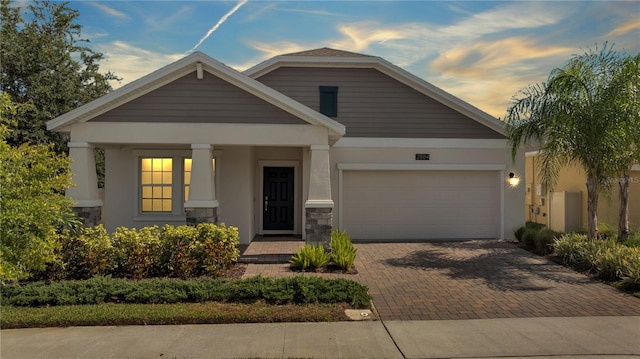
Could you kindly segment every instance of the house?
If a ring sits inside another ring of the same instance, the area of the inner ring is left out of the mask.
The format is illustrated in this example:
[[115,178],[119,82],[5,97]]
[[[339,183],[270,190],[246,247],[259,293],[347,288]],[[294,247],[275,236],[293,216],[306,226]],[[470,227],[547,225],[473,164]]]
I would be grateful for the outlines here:
[[[47,123],[48,129],[67,133],[75,184],[67,193],[76,203],[75,210],[92,226],[102,215],[106,228],[112,232],[117,226],[140,227],[148,225],[218,222],[239,227],[242,243],[249,243],[256,235],[283,234],[300,235],[312,244],[328,240],[331,229],[347,230],[354,239],[397,240],[471,238],[506,238],[522,223],[524,191],[522,186],[512,187],[506,183],[510,173],[523,173],[522,158],[513,165],[502,122],[381,58],[325,48],[273,57],[241,73],[201,53],[194,53]],[[98,195],[92,148],[105,148],[106,166],[104,204]]]
[[[561,168],[558,175],[557,183],[551,188],[545,188],[539,173],[540,164],[539,153],[535,151],[530,151],[526,153],[525,166],[525,176],[526,180],[525,189],[525,221],[541,223],[556,231],[564,232],[586,230],[587,224],[587,205],[586,176],[584,170],[577,165],[568,165]],[[618,192],[618,178],[611,178],[611,189],[599,195],[599,200],[597,213],[599,229],[607,227],[612,228],[617,233],[620,202]],[[634,165],[631,170],[629,181],[629,206],[628,211],[630,230],[640,230],[640,165]]]

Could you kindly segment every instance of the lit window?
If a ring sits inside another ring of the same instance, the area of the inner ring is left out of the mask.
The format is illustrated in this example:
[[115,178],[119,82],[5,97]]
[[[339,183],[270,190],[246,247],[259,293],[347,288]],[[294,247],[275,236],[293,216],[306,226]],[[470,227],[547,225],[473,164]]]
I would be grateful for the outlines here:
[[141,209],[142,212],[172,212],[172,158],[141,158],[141,200],[142,198]]
[[190,182],[191,174],[191,169],[192,159],[190,158],[185,158],[184,161],[184,202],[188,201],[189,197]]
[[[185,202],[189,200],[190,184],[191,175],[192,159],[190,158],[185,158],[184,161],[184,200]],[[214,170],[214,177],[215,175],[215,159],[216,158],[212,159],[212,166]]]

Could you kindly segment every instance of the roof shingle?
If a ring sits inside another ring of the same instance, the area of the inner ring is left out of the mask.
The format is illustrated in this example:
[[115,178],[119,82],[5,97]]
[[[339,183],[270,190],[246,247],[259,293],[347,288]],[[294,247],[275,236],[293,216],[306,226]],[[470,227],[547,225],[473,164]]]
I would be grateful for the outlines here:
[[284,56],[290,56],[313,57],[373,57],[368,55],[351,52],[324,47],[321,48],[292,53],[281,55]]

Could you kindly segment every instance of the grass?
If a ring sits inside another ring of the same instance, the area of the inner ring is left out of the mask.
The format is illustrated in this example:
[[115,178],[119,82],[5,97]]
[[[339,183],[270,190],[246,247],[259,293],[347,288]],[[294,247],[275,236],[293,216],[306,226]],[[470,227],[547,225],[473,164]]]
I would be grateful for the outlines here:
[[46,327],[126,325],[161,325],[194,324],[257,323],[284,322],[326,322],[347,320],[343,310],[349,306],[342,304],[282,305],[272,305],[261,302],[248,303],[244,304],[236,303],[205,302],[206,303],[150,304],[115,304],[81,305],[43,307],[26,307],[4,306],[0,307],[1,321],[1,329]]

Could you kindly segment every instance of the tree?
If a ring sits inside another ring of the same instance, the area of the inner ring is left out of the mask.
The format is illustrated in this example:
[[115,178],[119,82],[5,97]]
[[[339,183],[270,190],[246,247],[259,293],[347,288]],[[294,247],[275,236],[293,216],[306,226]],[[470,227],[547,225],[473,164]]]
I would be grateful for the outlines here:
[[8,94],[2,93],[0,99],[0,281],[13,281],[27,278],[35,272],[45,269],[46,264],[56,260],[55,250],[59,244],[58,237],[62,228],[75,222],[71,207],[71,200],[64,196],[64,192],[71,184],[69,158],[63,154],[58,154],[52,150],[52,145],[36,145],[24,144],[17,146],[10,146],[3,138],[8,132],[8,127],[13,125],[19,106],[11,103]]
[[0,14],[2,22],[0,37],[2,44],[0,48],[0,92],[9,94],[11,101],[16,104],[29,104],[33,106],[18,107],[15,124],[10,125],[6,140],[10,145],[18,145],[23,143],[42,144],[54,143],[56,152],[66,152],[66,140],[60,133],[46,131],[46,122],[95,99],[111,91],[110,80],[117,80],[116,76],[109,72],[105,74],[99,72],[99,61],[103,59],[103,54],[93,51],[85,45],[89,41],[81,39],[81,26],[76,23],[79,14],[77,10],[69,8],[66,3],[54,3],[47,1],[36,1],[28,5],[30,21],[25,21],[22,17],[19,8],[9,6],[10,0],[0,0]]
[[632,57],[625,58],[612,84],[611,96],[610,101],[616,103],[617,112],[612,113],[612,121],[616,121],[615,136],[619,142],[618,150],[611,159],[612,171],[618,173],[618,188],[620,202],[618,228],[618,241],[624,241],[629,235],[629,221],[628,216],[630,172],[633,165],[640,162],[640,100],[639,96],[640,86],[640,53]]
[[615,51],[605,44],[600,51],[589,50],[583,54],[573,56],[563,67],[554,69],[550,74],[546,83],[530,85],[515,95],[506,114],[507,132],[511,145],[514,158],[519,147],[524,143],[533,143],[539,147],[541,159],[541,175],[548,188],[552,188],[561,167],[570,163],[578,163],[584,170],[586,175],[588,224],[588,236],[594,239],[597,235],[597,210],[599,195],[601,191],[610,187],[609,178],[620,172],[615,163],[619,154],[626,149],[626,143],[620,140],[620,132],[624,130],[621,125],[629,123],[627,118],[632,111],[621,109],[627,105],[626,100],[613,101],[620,90],[618,84],[622,67],[629,55]]

